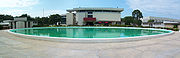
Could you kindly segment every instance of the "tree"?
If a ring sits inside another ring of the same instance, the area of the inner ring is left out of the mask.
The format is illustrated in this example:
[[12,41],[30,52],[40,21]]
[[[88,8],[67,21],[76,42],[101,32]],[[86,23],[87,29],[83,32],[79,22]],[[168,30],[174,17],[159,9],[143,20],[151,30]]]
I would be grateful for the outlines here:
[[13,20],[14,19],[13,16],[9,15],[0,15],[0,22],[2,22],[4,20]]
[[142,20],[133,20],[134,22],[133,23],[139,26],[143,25],[142,24]]
[[133,22],[134,18],[131,16],[127,16],[123,18],[122,21],[125,22],[125,25],[129,25],[133,24]]
[[132,13],[132,17],[134,18],[134,25],[136,25],[140,26],[142,23],[143,22],[139,19],[143,18],[142,12],[141,11],[137,9],[138,10],[134,10]]
[[50,25],[51,23],[49,18],[47,17],[42,17],[41,22],[42,20],[42,24],[46,25]]
[[141,11],[137,9],[138,10],[134,10],[132,13],[133,18],[136,20],[140,20],[140,18],[143,18],[142,12]]
[[45,25],[50,25],[50,22],[48,21],[50,21],[48,17],[44,17],[40,18],[41,17],[36,17],[35,16],[34,21],[39,23],[37,24],[42,26]]
[[34,21],[38,23],[38,25],[43,25],[43,22],[42,22],[40,17],[36,17],[35,16]]
[[4,18],[3,15],[0,15],[0,22],[2,22]]
[[148,23],[153,23],[155,21],[153,20],[148,20]]
[[23,14],[20,16],[18,17],[27,17],[27,20],[30,21],[34,21],[34,17],[33,19],[30,15],[24,14]]
[[4,26],[0,25],[0,30],[4,28],[2,27]]
[[50,22],[49,20],[50,24],[55,25],[58,23],[56,22],[61,22],[61,18],[62,19],[60,15],[58,14],[52,14],[54,15],[50,15],[49,18]]
[[152,27],[153,27],[154,20],[148,20],[149,26]]

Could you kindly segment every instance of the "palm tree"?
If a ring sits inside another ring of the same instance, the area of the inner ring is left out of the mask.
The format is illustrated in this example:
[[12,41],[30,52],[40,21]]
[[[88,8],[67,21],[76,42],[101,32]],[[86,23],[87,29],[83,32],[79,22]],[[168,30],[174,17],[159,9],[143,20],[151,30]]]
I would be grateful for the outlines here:
[[138,10],[134,10],[132,13],[133,18],[136,20],[140,20],[140,18],[143,18],[142,12],[141,11],[137,9]]
[[132,17],[134,18],[134,26],[135,24],[139,26],[140,26],[142,22],[140,19],[143,18],[142,12],[141,11],[137,9],[138,10],[134,10],[132,13]]

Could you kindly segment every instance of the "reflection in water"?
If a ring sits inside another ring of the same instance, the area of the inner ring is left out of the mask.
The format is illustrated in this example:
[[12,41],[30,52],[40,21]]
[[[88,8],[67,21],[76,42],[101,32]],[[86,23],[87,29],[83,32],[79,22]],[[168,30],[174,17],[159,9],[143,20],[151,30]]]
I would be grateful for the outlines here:
[[56,37],[60,37],[75,38],[112,38],[127,37],[143,36],[146,35],[153,35],[165,33],[169,33],[166,31],[155,30],[141,29],[133,29],[117,28],[45,28],[43,29],[31,29],[17,30],[12,32],[14,32],[23,34],[32,35],[43,36]]

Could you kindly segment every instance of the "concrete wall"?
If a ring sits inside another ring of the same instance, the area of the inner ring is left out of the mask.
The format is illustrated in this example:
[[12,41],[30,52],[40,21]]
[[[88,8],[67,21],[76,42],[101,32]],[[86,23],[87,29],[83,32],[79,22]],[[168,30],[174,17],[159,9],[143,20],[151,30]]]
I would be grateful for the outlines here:
[[[93,12],[92,16],[93,14],[93,18],[96,18],[96,21],[121,21],[121,13],[119,12]],[[88,12],[78,12],[76,13],[76,17],[78,24],[79,25],[83,25],[84,21],[83,19],[88,17]]]
[[[153,27],[164,27],[166,26],[162,23],[160,24],[153,24],[152,28]],[[142,24],[142,26],[151,26],[148,24]]]
[[93,12],[93,17],[96,18],[97,21],[121,21],[121,13],[119,12]]
[[165,23],[165,27],[172,28],[174,27],[174,25],[166,24]]
[[88,13],[87,15],[87,12],[78,12],[77,14],[76,12],[76,17],[78,24],[79,25],[83,25],[83,21],[85,20],[83,20],[86,16],[87,18]]
[[27,21],[27,17],[23,17],[21,18],[14,18],[14,21]]
[[178,25],[178,29],[180,29],[180,25]]
[[69,25],[73,25],[74,17],[73,13],[67,13],[66,16],[66,24]]
[[162,23],[160,24],[153,24],[153,27],[164,27],[166,26]]
[[[25,28],[32,28],[33,26],[33,22],[30,22],[30,25],[29,22],[22,21],[18,21],[16,22],[12,22],[12,29],[16,29]],[[11,22],[10,25],[11,27]],[[26,25],[26,26],[25,27],[25,25]]]
[[21,21],[17,21],[19,22],[16,22],[16,27],[17,29],[21,28],[25,28],[25,22]]
[[34,24],[32,23],[34,22],[30,22],[30,27],[27,28],[32,28]]

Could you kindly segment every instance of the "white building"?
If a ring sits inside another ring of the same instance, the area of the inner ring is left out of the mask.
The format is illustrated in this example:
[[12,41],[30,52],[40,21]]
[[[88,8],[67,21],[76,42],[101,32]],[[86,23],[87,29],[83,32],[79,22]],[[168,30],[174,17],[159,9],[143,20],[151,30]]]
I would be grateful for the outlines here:
[[[179,27],[180,29],[180,20],[167,18],[158,17],[154,17],[150,16],[148,17],[144,17],[142,20],[143,24],[142,22],[142,26],[146,26],[157,27],[168,27],[173,28],[175,25]],[[154,20],[154,22],[152,23],[147,22],[150,20]]]
[[2,25],[5,26],[3,25],[7,26],[10,24],[8,23],[12,20],[5,20],[2,22],[0,22],[0,25]]
[[28,22],[27,17],[23,17],[19,18],[14,18],[14,20],[9,22],[11,23],[9,25],[11,29],[15,29],[26,28],[32,28],[33,26],[33,21],[29,21]]
[[121,8],[74,8],[66,11],[70,12],[68,14],[67,12],[66,19],[66,24],[69,25],[87,25],[102,24],[120,24],[121,18],[121,12],[124,10]]

